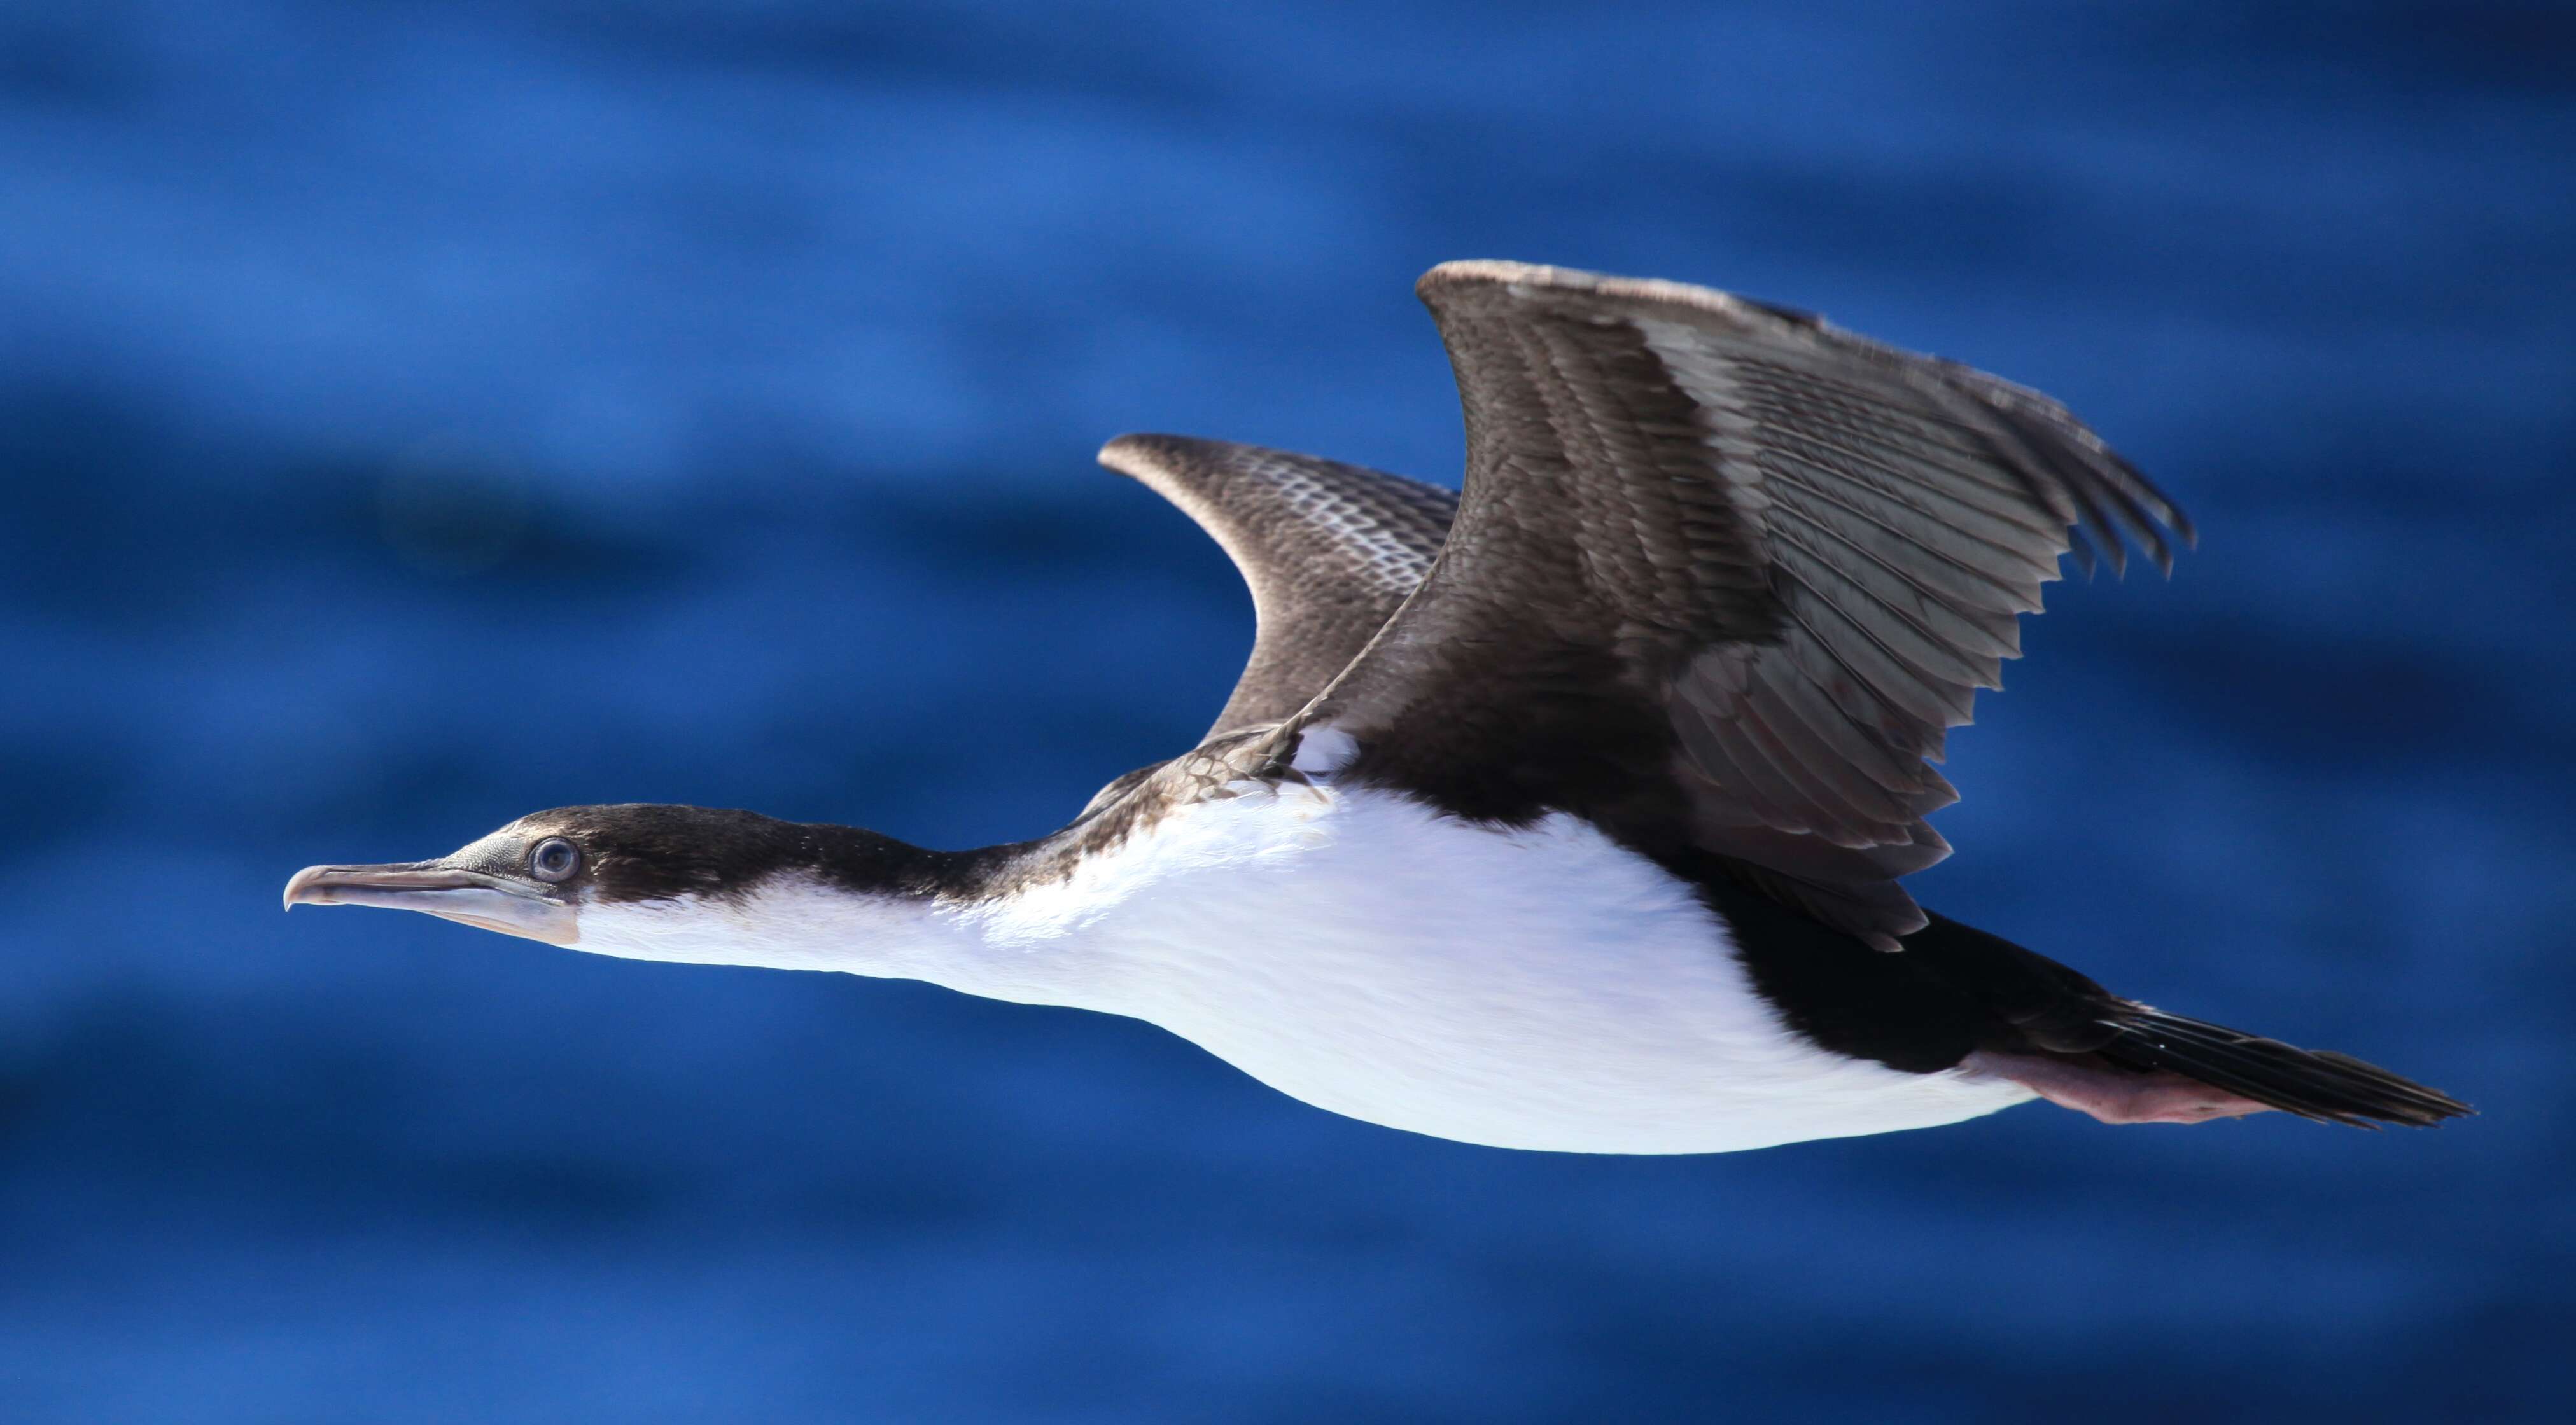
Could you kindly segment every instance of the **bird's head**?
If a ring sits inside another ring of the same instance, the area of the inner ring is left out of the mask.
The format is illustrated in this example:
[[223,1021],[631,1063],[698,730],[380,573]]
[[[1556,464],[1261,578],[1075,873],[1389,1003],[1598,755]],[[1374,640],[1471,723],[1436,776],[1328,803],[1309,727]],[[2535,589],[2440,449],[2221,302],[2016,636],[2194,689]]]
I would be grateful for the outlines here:
[[786,873],[800,873],[850,891],[890,895],[926,895],[938,889],[929,854],[884,837],[849,828],[791,823],[744,811],[666,805],[631,804],[558,808],[523,817],[447,855],[419,862],[310,866],[289,879],[284,904],[363,905],[415,910],[478,927],[566,946],[582,945],[584,916],[616,907],[741,899]]

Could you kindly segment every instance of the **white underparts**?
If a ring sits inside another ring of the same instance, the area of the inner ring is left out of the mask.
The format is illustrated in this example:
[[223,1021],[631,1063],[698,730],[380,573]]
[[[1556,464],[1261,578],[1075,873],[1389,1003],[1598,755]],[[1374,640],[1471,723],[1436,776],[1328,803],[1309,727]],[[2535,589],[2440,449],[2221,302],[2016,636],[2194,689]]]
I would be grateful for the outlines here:
[[737,901],[586,908],[580,949],[648,958],[838,970],[925,979],[984,996],[1128,1014],[1168,1028],[1289,1095],[1350,1117],[1438,1136],[1505,1147],[1624,1153],[1712,1152],[1949,1123],[2031,1099],[2025,1084],[1953,1070],[1920,1076],[1829,1053],[1789,1031],[1752,989],[1721,924],[1683,883],[1568,815],[1509,832],[1460,823],[1393,794],[1290,784],[1192,804],[1080,865],[1070,878],[968,906],[877,900],[789,879]]
[[1327,725],[1306,728],[1300,732],[1298,746],[1291,764],[1295,771],[1310,776],[1323,776],[1339,770],[1356,753],[1356,743],[1351,735],[1335,727]]

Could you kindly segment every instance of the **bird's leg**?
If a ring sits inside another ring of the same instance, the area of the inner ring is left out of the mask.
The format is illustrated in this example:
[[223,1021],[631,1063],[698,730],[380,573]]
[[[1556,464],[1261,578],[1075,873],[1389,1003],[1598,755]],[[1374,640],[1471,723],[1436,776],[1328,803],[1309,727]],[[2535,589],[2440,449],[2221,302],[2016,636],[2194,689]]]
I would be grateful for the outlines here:
[[2042,1056],[1977,1051],[1960,1065],[1974,1075],[2003,1078],[2025,1085],[2050,1102],[2086,1113],[2108,1124],[2196,1123],[2266,1111],[2269,1106],[2170,1071],[2136,1072],[2096,1063]]

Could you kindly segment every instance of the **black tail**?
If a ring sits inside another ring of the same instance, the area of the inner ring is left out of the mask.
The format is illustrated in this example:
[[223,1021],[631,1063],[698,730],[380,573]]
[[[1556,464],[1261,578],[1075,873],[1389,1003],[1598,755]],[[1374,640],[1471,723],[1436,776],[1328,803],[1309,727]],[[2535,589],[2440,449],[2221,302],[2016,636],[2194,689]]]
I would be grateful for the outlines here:
[[2104,1021],[2117,1032],[2098,1052],[2112,1063],[2141,1070],[2165,1069],[2279,1109],[2320,1121],[2375,1128],[2374,1120],[2411,1126],[2427,1126],[2475,1111],[2447,1095],[2352,1057],[2327,1051],[2313,1051],[2123,1001]]

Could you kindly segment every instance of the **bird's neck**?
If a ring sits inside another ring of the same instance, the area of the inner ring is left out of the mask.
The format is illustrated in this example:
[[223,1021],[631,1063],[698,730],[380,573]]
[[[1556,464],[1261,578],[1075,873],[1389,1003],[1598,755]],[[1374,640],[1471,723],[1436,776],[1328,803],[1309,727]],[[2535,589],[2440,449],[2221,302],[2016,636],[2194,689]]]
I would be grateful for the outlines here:
[[1173,960],[1202,952],[1222,962],[1240,951],[1248,925],[1311,913],[1307,900],[1336,901],[1340,877],[1365,886],[1386,880],[1385,862],[1435,819],[1411,806],[1388,803],[1361,829],[1359,848],[1333,852],[1331,799],[1309,788],[1196,802],[1124,834],[1103,838],[1078,825],[1043,841],[962,853],[927,852],[873,835],[818,828],[795,844],[821,847],[823,854],[777,866],[721,892],[584,907],[578,948],[635,958],[838,971],[924,980],[992,998],[1134,1012],[1136,1004],[1174,977]]
[[969,852],[934,852],[865,832],[816,827],[820,854],[761,870],[734,884],[673,895],[586,905],[581,914],[578,949],[635,959],[841,972],[929,981],[978,995],[1031,1002],[1066,1002],[1091,936],[1088,925],[1059,927],[1059,935],[1028,936],[1024,919],[996,912],[1018,898],[985,884],[993,868],[1010,864],[1016,846]]

